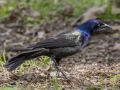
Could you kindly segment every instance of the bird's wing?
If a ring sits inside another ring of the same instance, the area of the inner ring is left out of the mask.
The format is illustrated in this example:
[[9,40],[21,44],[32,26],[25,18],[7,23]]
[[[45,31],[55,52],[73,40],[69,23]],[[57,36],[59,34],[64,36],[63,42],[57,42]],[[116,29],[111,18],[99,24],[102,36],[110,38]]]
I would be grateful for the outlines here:
[[81,40],[81,36],[79,32],[76,33],[76,34],[69,32],[71,31],[65,31],[67,32],[63,32],[59,34],[54,37],[49,38],[41,41],[30,47],[31,48],[35,49],[38,48],[50,48],[48,49],[56,48],[67,47],[71,47],[75,46],[79,44],[79,40]]

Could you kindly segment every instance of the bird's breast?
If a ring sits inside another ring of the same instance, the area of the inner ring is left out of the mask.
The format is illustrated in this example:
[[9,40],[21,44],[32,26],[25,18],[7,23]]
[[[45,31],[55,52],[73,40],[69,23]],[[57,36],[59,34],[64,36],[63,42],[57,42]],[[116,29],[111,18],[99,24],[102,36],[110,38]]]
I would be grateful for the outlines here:
[[74,46],[76,47],[69,47],[59,48],[53,49],[51,50],[52,54],[58,57],[66,57],[74,54],[78,52],[80,48],[79,46]]

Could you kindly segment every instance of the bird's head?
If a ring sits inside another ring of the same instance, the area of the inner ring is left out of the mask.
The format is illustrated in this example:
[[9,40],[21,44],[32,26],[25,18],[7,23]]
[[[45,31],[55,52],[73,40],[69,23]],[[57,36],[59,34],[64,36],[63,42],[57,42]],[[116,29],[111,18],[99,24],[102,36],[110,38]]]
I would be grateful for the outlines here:
[[86,22],[79,26],[77,27],[80,29],[83,31],[84,31],[90,34],[91,35],[95,34],[94,33],[99,31],[104,28],[112,28],[110,26],[104,23],[99,20],[95,19],[93,19],[86,21]]

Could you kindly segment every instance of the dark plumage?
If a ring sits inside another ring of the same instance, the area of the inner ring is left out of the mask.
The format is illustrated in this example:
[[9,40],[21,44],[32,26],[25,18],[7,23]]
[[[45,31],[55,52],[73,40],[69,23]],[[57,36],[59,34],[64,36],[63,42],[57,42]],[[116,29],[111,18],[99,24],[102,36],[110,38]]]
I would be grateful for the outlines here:
[[56,69],[61,72],[65,77],[66,75],[59,69],[58,65],[59,65],[60,58],[61,59],[68,56],[72,55],[78,52],[85,44],[92,35],[96,32],[100,30],[105,27],[110,28],[107,24],[105,24],[98,20],[93,19],[91,20],[90,20],[84,23],[83,24],[71,29],[67,31],[65,31],[55,36],[41,41],[32,46],[30,46],[31,50],[24,52],[8,60],[7,61],[4,66],[10,71],[14,70],[16,68],[26,60],[27,60],[38,57],[38,56],[45,55],[51,57],[51,58],[55,63]]

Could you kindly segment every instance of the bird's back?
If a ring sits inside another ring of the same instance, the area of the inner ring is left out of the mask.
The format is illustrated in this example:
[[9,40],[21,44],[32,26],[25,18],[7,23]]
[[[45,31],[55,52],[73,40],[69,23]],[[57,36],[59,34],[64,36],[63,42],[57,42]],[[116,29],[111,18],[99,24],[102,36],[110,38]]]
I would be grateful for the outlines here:
[[[66,46],[57,48],[53,48],[51,51],[54,55],[60,58],[62,57],[66,57],[72,55],[76,53],[80,50],[80,47],[83,41],[83,37],[80,33],[79,31],[78,33],[78,31],[74,29],[70,29],[70,30],[63,32],[55,36],[55,38],[64,38],[62,40],[64,41],[64,42],[62,43],[60,44],[64,44],[64,43],[65,42],[68,42],[66,44]],[[63,40],[68,40],[66,41]]]
[[78,46],[82,44],[83,38],[83,37],[80,32],[74,29],[69,29],[71,30],[65,31],[53,37],[43,40],[32,46],[33,49],[39,48],[43,48],[52,49],[56,48],[71,47]]

